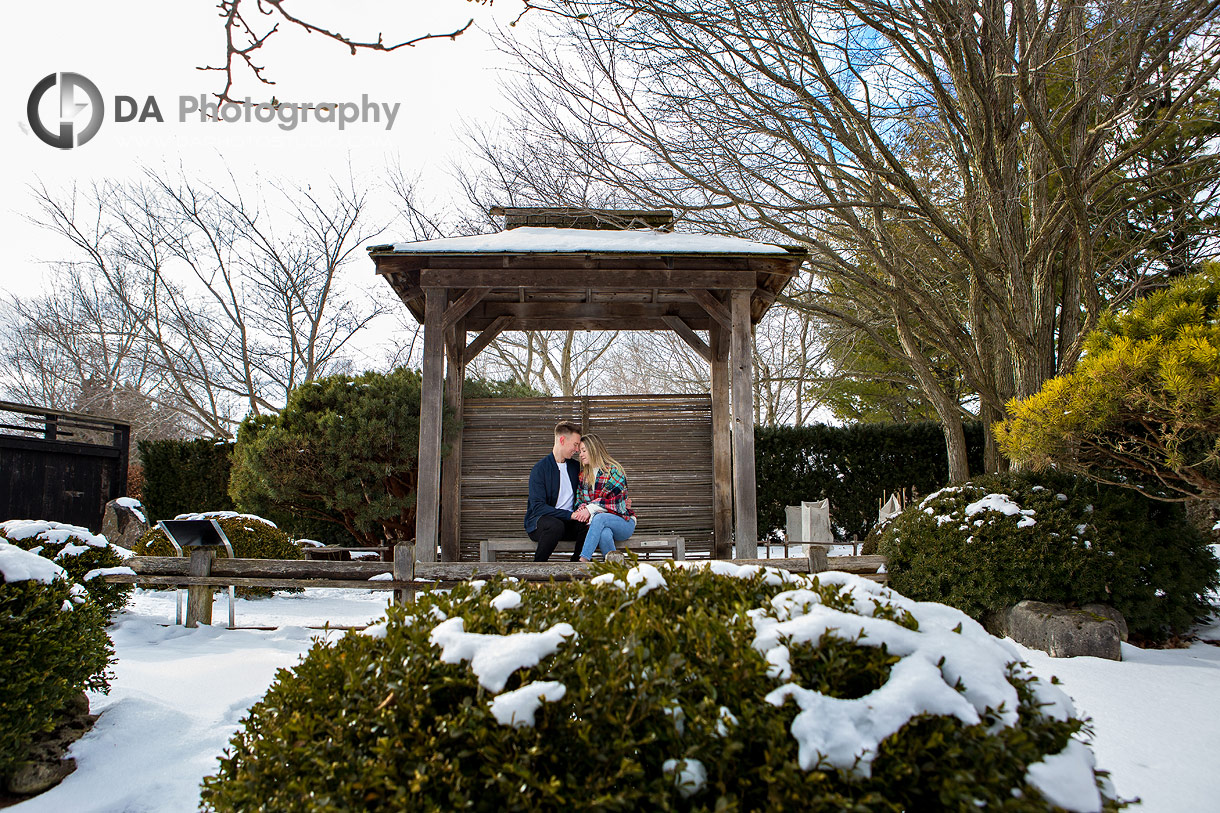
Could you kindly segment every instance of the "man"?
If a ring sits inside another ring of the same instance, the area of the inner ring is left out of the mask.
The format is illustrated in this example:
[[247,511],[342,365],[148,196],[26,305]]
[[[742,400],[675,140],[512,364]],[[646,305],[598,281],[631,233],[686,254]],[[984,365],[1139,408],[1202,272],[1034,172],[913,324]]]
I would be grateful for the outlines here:
[[580,425],[567,421],[562,421],[555,426],[553,450],[533,466],[529,478],[527,511],[524,526],[530,538],[537,543],[535,561],[547,561],[560,541],[575,541],[571,561],[577,561],[588,525],[572,518],[572,512],[580,468],[574,457],[578,453],[582,431]]

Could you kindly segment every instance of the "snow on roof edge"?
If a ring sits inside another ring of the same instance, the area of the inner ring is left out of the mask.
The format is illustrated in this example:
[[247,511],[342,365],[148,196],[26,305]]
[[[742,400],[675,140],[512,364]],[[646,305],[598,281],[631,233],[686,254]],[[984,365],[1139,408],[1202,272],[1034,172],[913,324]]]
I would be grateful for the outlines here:
[[497,233],[370,246],[369,251],[409,254],[484,253],[679,253],[702,254],[762,254],[792,256],[792,250],[783,246],[718,235],[679,234],[649,230],[597,230],[544,227],[521,227]]

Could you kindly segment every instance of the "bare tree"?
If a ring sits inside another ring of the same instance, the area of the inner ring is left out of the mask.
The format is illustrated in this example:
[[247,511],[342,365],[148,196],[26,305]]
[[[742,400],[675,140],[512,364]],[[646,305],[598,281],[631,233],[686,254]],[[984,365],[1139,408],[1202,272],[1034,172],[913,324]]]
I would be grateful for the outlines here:
[[[1114,276],[1151,243],[1149,234],[1123,234],[1126,243],[1100,252],[1097,242],[1123,216],[1132,196],[1107,194],[1119,182],[1136,196],[1162,194],[1141,175],[1157,171],[1138,161],[1220,70],[1216,0],[1139,4],[1110,0],[956,0],[935,4],[887,0],[588,0],[537,2],[562,14],[565,25],[531,47],[517,37],[502,40],[533,72],[514,89],[521,115],[516,124],[546,157],[627,198],[665,204],[710,227],[801,242],[812,249],[815,294],[792,302],[858,329],[909,366],[945,428],[952,480],[968,477],[959,396],[937,375],[932,355],[947,355],[979,399],[981,415],[989,425],[1009,398],[1034,393],[1043,381],[1076,363],[1082,336],[1101,313]],[[1154,117],[1145,116],[1147,98],[1167,100]]]
[[[380,30],[374,39],[362,39],[342,34],[334,23],[321,24],[316,10],[297,13],[290,11],[288,0],[220,0],[216,7],[223,22],[225,53],[223,65],[202,67],[198,70],[221,72],[224,77],[224,87],[215,96],[221,102],[242,103],[231,97],[242,67],[255,79],[265,85],[275,85],[265,72],[266,65],[256,64],[257,52],[280,32],[281,24],[338,44],[354,55],[362,51],[387,53],[414,46],[421,42],[436,39],[455,39],[467,31],[474,22],[472,17],[465,25],[446,33],[427,33],[387,43]],[[492,0],[466,0],[489,5]]]
[[780,304],[771,308],[757,326],[754,335],[754,399],[756,424],[766,426],[789,425],[802,426],[816,419],[818,405],[807,390],[809,381],[817,375],[825,362],[827,347],[817,332],[818,322],[809,312]]
[[564,397],[602,392],[605,380],[610,376],[607,354],[619,332],[561,331],[506,331],[491,344],[486,352],[473,362],[472,368],[480,376],[491,379],[508,379],[540,391]]
[[3,340],[0,344],[0,377],[7,399],[35,405],[119,419],[131,423],[133,440],[184,436],[195,429],[189,419],[173,406],[174,398],[141,336],[138,324],[93,280],[82,278],[62,267],[51,274],[54,293],[26,298],[10,297],[2,307]]
[[[672,332],[646,332],[624,331],[608,355],[605,366],[606,374],[601,380],[604,394],[674,393],[679,394],[707,394],[710,390],[710,370],[707,362],[690,348],[685,342]],[[706,342],[706,331],[700,335]]]
[[[318,191],[269,185],[265,195],[249,196],[235,182],[229,191],[206,189],[181,176],[169,180],[149,170],[142,180],[125,184],[109,183],[57,195],[43,186],[34,191],[42,214],[32,219],[65,240],[72,253],[65,266],[95,289],[101,299],[131,327],[142,356],[161,381],[162,402],[216,436],[228,437],[242,416],[281,408],[291,388],[330,372],[346,370],[348,343],[383,310],[381,305],[355,297],[343,283],[342,272],[361,243],[376,234],[363,225],[367,200],[351,181]],[[54,308],[58,297],[44,298]]]

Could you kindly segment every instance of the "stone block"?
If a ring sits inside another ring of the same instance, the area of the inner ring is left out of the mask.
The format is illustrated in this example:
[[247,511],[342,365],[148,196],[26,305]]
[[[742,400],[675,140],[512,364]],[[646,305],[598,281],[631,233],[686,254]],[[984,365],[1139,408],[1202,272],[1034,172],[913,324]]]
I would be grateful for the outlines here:
[[129,549],[134,549],[137,542],[149,529],[146,515],[137,501],[130,498],[120,498],[109,502],[105,505],[101,532],[111,543]]
[[1115,621],[1082,609],[1070,609],[1057,605],[1025,600],[1010,608],[1007,614],[1006,629],[1008,636],[1025,646],[1045,651],[1053,657],[1091,656],[1121,661],[1121,630]]

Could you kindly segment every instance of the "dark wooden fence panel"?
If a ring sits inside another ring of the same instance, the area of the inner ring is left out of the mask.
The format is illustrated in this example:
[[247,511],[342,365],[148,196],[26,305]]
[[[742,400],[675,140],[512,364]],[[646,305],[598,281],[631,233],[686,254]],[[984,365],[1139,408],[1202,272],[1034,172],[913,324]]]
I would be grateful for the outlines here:
[[127,424],[81,415],[0,401],[0,519],[44,519],[80,525],[95,531],[100,530],[106,502],[126,494],[130,430]]
[[462,459],[461,530],[461,560],[478,560],[478,543],[481,539],[524,537],[523,521],[528,495],[528,471],[552,446],[554,424],[563,419],[572,419],[604,439],[608,450],[627,470],[629,489],[638,518],[637,534],[684,536],[688,558],[711,556],[712,510],[711,404],[709,396],[603,396],[580,398],[508,399],[473,399],[465,402]]

